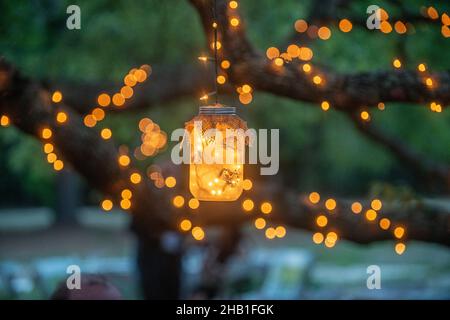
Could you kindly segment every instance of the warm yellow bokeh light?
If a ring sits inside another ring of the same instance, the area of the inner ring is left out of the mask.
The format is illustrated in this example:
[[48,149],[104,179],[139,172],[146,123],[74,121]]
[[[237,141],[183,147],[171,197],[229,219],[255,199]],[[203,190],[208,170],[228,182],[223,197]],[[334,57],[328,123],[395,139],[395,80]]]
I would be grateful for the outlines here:
[[125,97],[121,94],[119,93],[117,93],[113,95],[112,101],[114,105],[119,107],[124,105],[125,101]]
[[130,157],[126,155],[120,155],[118,159],[118,161],[120,165],[125,167],[129,165],[131,161]]
[[43,128],[41,132],[41,137],[46,140],[51,138],[53,134],[52,130],[48,128]]
[[318,37],[323,40],[328,40],[331,36],[331,30],[327,27],[323,26],[318,29]]
[[175,207],[180,208],[184,205],[185,201],[184,197],[180,195],[178,195],[174,197],[172,202]]
[[92,115],[95,119],[97,121],[102,121],[105,117],[105,111],[102,109],[97,107],[92,110]]
[[320,194],[317,192],[311,192],[308,197],[310,202],[314,204],[317,204],[320,200]]
[[216,78],[218,84],[223,84],[227,81],[226,80],[225,76],[221,75],[217,76],[217,80]]
[[295,58],[299,56],[300,52],[300,48],[295,44],[292,44],[288,46],[286,52],[293,58]]
[[121,197],[124,199],[128,199],[128,200],[132,198],[132,191],[128,189],[123,189],[121,193]]
[[294,27],[297,32],[301,33],[305,32],[308,28],[308,25],[306,21],[302,19],[296,20]]
[[263,218],[257,218],[254,223],[255,227],[256,228],[260,230],[265,228],[266,224],[266,220]]
[[134,184],[139,184],[141,182],[142,178],[140,174],[138,173],[132,173],[130,176],[130,181]]
[[279,67],[280,67],[284,65],[284,60],[281,58],[277,57],[276,59],[275,57],[274,64]]
[[397,243],[395,246],[395,251],[398,255],[402,255],[406,249],[406,245],[403,243]]
[[357,214],[361,213],[362,209],[362,206],[360,202],[353,202],[351,206],[351,209],[353,213]]
[[229,61],[227,60],[223,60],[221,63],[222,70],[223,69],[229,69],[230,65],[231,65]]
[[316,224],[320,227],[325,227],[327,225],[328,221],[327,217],[325,215],[321,215],[316,218]]
[[286,233],[286,228],[282,226],[278,226],[277,228],[276,226],[275,233],[278,238],[282,238],[285,237]]
[[381,111],[385,110],[385,104],[383,102],[379,102],[377,105],[377,108]]
[[437,10],[434,7],[430,6],[429,8],[428,6],[427,13],[428,15],[431,19],[435,20],[439,18],[439,14]]
[[427,71],[426,70],[426,65],[424,63],[420,63],[417,67],[418,71],[423,72]]
[[4,115],[3,114],[0,118],[0,124],[2,127],[6,127],[9,126],[10,122],[10,120],[8,116]]
[[93,115],[89,114],[84,117],[84,123],[86,127],[93,127],[95,126],[97,122],[95,118],[94,119]]
[[111,99],[109,95],[105,93],[103,93],[99,95],[97,101],[99,105],[103,107],[107,107],[111,102]]
[[368,221],[374,221],[377,217],[377,212],[375,210],[371,209],[369,209],[368,211],[367,209],[365,216]]
[[263,214],[270,214],[272,211],[272,207],[271,203],[267,202],[263,202],[261,205],[260,209]]
[[405,24],[403,22],[399,21],[397,21],[396,23],[395,21],[394,27],[395,31],[399,34],[403,34],[407,32],[407,28]]
[[238,26],[240,22],[238,18],[234,18],[230,19],[230,25],[234,27],[237,27]]
[[106,128],[102,129],[100,133],[102,138],[105,140],[107,140],[111,138],[112,136],[112,132],[109,128]]
[[52,101],[55,103],[61,102],[63,97],[61,92],[59,91],[55,91],[52,95]]
[[400,60],[397,58],[398,59],[394,59],[393,62],[393,66],[396,68],[401,68],[402,64]]
[[299,55],[299,59],[304,60],[302,61],[307,61],[311,60],[313,56],[313,52],[310,48],[306,47],[301,47],[300,50]]
[[253,99],[253,95],[250,93],[243,93],[239,95],[239,101],[243,104],[247,104],[251,103],[252,99]]
[[274,47],[270,47],[266,50],[266,54],[267,58],[271,60],[276,58],[279,57],[280,53],[278,48]]
[[362,111],[360,114],[360,118],[365,121],[369,121],[370,120],[370,116],[369,112],[365,111]]
[[190,230],[192,226],[192,222],[188,219],[185,219],[181,221],[179,226],[182,231],[188,231]]
[[131,201],[128,199],[122,199],[120,203],[120,207],[124,210],[126,210],[130,209],[131,205]]
[[104,211],[110,211],[113,207],[113,202],[111,200],[107,199],[106,199],[102,201],[101,206]]
[[232,9],[236,9],[238,6],[238,2],[233,0],[234,1],[230,1],[229,3],[229,7]]
[[252,181],[249,179],[245,179],[243,182],[243,189],[247,191],[252,189],[253,185]]
[[353,26],[352,25],[351,21],[347,19],[341,19],[339,23],[339,28],[342,32],[346,33],[351,31]]
[[165,179],[165,184],[168,188],[172,188],[175,187],[176,183],[177,182],[175,177],[171,176],[170,176]]
[[433,80],[430,78],[426,78],[425,83],[428,87],[432,87],[433,85]]
[[403,237],[405,232],[405,229],[402,227],[396,227],[394,230],[394,236],[399,239]]
[[189,200],[188,205],[190,208],[195,210],[195,209],[199,208],[200,203],[198,199],[194,198],[193,198]]
[[194,239],[200,241],[204,239],[205,235],[205,234],[202,228],[200,227],[194,227],[192,230],[192,235]]
[[59,160],[56,160],[53,164],[54,170],[59,171],[61,171],[64,167],[64,165],[63,161]]
[[317,75],[313,77],[313,83],[317,85],[321,84],[322,82],[322,78],[319,76]]
[[51,164],[55,162],[57,159],[57,155],[54,153],[52,152],[48,154],[47,157],[47,162]]
[[249,211],[253,210],[254,206],[254,202],[250,199],[247,199],[243,201],[242,206],[245,211]]
[[244,84],[241,89],[243,93],[250,93],[252,91],[252,87],[250,85],[246,84]]
[[379,223],[380,228],[384,230],[390,229],[389,228],[391,223],[389,219],[387,218],[382,218]]
[[391,32],[392,32],[392,27],[390,23],[386,21],[382,21],[380,24],[380,29],[383,33],[387,34]]
[[336,207],[336,201],[334,199],[330,198],[325,201],[325,206],[327,210],[331,210],[330,211],[335,209]]
[[324,101],[321,103],[321,107],[323,111],[325,111],[329,110],[330,106],[329,102],[328,101]]
[[324,235],[322,233],[318,232],[313,234],[312,239],[315,244],[319,244],[323,242],[324,238]]
[[371,202],[371,208],[374,210],[378,211],[382,208],[382,204],[381,200],[377,199],[373,199]]
[[272,227],[270,227],[266,229],[265,234],[266,238],[270,239],[274,239],[276,235],[276,230]]
[[62,124],[66,122],[67,122],[68,117],[66,113],[62,111],[61,111],[57,113],[56,117],[56,121],[61,124]]
[[125,99],[128,99],[132,97],[134,93],[134,90],[129,86],[124,86],[122,87],[120,92]]
[[50,143],[45,143],[43,149],[46,154],[52,153],[54,150],[54,146]]
[[306,63],[306,65],[305,63],[302,67],[302,70],[306,73],[307,73],[311,72],[312,68],[311,69],[311,65]]

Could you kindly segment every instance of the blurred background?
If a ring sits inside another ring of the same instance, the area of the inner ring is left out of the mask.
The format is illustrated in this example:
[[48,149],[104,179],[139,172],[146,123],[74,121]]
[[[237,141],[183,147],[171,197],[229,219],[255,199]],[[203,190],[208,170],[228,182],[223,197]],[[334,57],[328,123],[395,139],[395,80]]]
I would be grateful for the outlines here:
[[[126,299],[143,299],[136,262],[136,241],[130,227],[130,215],[117,209],[105,214],[99,206],[102,197],[69,167],[58,173],[48,164],[40,142],[11,126],[0,130],[0,299],[47,299],[60,281],[65,281],[67,265],[78,264],[83,272],[105,274],[120,290]],[[205,51],[205,37],[196,11],[186,0],[90,1],[1,1],[0,8],[0,53],[27,75],[38,80],[108,83],[119,82],[132,67],[148,64],[155,69],[160,65],[180,66],[196,64],[198,55]],[[243,226],[240,247],[226,264],[224,284],[214,297],[231,298],[313,299],[450,299],[450,251],[447,246],[411,241],[404,255],[397,255],[393,249],[393,240],[361,245],[342,240],[336,247],[326,248],[312,243],[310,232],[293,229],[282,239],[271,241],[249,226]],[[437,201],[450,208],[450,199],[444,189],[429,189],[388,151],[359,133],[345,116],[336,111],[324,112],[307,104],[256,91],[250,104],[242,106],[236,96],[229,97],[252,128],[280,128],[280,178],[285,186],[306,194],[314,190],[326,195],[347,198],[364,198],[387,193],[407,199],[425,198]],[[415,24],[415,33],[407,35],[370,33],[362,28],[355,28],[347,35],[331,25],[332,37],[327,41],[313,41],[309,45],[315,52],[314,63],[327,65],[338,71],[353,72],[390,69],[393,57],[401,56],[407,68],[424,62],[432,70],[450,70],[449,42],[434,25]],[[391,103],[382,111],[373,111],[373,121],[381,123],[386,132],[401,139],[436,161],[450,164],[450,113],[435,114],[425,108]],[[315,1],[239,0],[239,8],[252,43],[262,51],[271,46],[277,46],[293,31],[296,19],[306,19]],[[149,117],[168,133],[181,126],[197,112],[199,94],[154,106],[146,110],[110,115],[104,124],[114,129],[114,137],[118,144],[135,145],[140,136],[137,123],[144,117]],[[195,298],[208,246],[190,239],[183,241],[181,297]],[[66,7],[71,4],[79,4],[82,14],[82,30],[69,31],[66,27]],[[368,290],[366,267],[374,263],[382,268],[382,290]],[[372,1],[353,1],[344,11],[335,15],[366,18],[365,10]],[[141,162],[142,168],[170,160],[170,144],[156,155]],[[379,1],[378,5],[395,14],[400,13],[397,1]],[[410,0],[407,9],[416,12],[429,2]],[[175,233],[168,233],[162,241],[169,247],[181,238]],[[450,6],[444,1],[433,4],[440,12],[450,12]]]

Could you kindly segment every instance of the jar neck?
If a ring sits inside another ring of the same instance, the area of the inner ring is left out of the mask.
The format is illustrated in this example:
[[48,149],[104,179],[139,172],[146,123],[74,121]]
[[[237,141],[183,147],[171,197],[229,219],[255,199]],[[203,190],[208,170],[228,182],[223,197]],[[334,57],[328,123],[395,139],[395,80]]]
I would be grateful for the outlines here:
[[215,106],[209,105],[211,106],[200,106],[199,109],[199,115],[236,115],[236,107],[222,106]]

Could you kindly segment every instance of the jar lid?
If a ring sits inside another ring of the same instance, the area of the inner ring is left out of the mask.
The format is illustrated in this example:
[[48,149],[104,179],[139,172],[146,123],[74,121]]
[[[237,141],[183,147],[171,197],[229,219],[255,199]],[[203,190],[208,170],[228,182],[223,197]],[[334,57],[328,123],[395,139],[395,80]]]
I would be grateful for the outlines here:
[[224,106],[215,106],[211,105],[209,106],[200,106],[199,109],[199,115],[235,115],[236,113],[236,107]]

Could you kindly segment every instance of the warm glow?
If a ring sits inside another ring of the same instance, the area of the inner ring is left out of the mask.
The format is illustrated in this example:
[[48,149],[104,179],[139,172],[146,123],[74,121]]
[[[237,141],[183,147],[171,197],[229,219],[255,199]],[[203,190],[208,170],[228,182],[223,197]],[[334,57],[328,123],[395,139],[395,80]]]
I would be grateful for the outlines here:
[[262,213],[267,214],[271,213],[272,209],[272,205],[268,202],[264,202],[262,203],[260,208]]
[[232,9],[236,9],[238,6],[238,2],[236,1],[230,1],[229,3],[229,7]]
[[393,62],[393,66],[396,68],[400,68],[402,65],[401,61],[399,59],[395,59]]
[[131,160],[129,156],[125,155],[120,155],[118,159],[119,164],[124,167],[129,165]]
[[301,19],[300,19],[295,22],[294,27],[297,32],[302,33],[306,31],[308,29],[308,25],[306,21]]
[[48,128],[43,128],[45,129],[42,129],[41,133],[41,137],[46,140],[51,138],[53,133],[52,134],[52,130]]
[[99,95],[97,101],[99,105],[103,107],[107,107],[111,102],[111,99],[109,95],[105,93],[103,93]]
[[270,239],[274,239],[276,235],[276,230],[274,228],[270,227],[266,229],[265,234],[266,238]]
[[286,235],[286,231],[285,227],[281,226],[279,226],[275,229],[275,233],[278,238],[282,238]]
[[382,203],[379,199],[375,199],[371,201],[371,208],[374,210],[379,211],[382,207]]
[[92,115],[96,121],[102,121],[105,117],[105,111],[103,109],[99,108],[94,108],[92,111]]
[[200,241],[204,239],[205,235],[205,234],[202,228],[200,227],[194,227],[192,230],[192,234],[195,240],[196,240]]
[[379,223],[380,228],[384,230],[390,229],[389,228],[391,223],[389,219],[387,218],[382,218]]
[[439,17],[439,15],[437,11],[434,7],[430,6],[427,10],[427,13],[430,18],[434,20],[438,19]]
[[47,157],[47,161],[50,163],[54,163],[57,159],[57,155],[54,153],[52,152],[48,154]]
[[317,85],[321,84],[322,82],[322,78],[319,76],[317,75],[313,77],[313,83]]
[[55,103],[61,102],[62,101],[62,97],[63,97],[61,92],[59,91],[55,91],[52,95],[52,101]]
[[243,104],[247,104],[251,103],[252,99],[253,99],[253,95],[250,93],[243,93],[239,95],[239,101]]
[[302,67],[302,70],[306,73],[312,72],[311,71],[311,65],[310,65],[306,63],[306,65],[305,63]]
[[200,203],[198,202],[200,201],[195,198],[193,198],[189,200],[188,205],[191,209],[195,209],[199,208]]
[[266,224],[266,222],[264,218],[257,218],[254,223],[255,227],[260,230],[264,228],[265,228]]
[[100,135],[101,133],[101,137],[105,140],[107,140],[111,138],[112,136],[112,131],[108,128],[104,128],[103,130],[102,128]]
[[238,18],[232,18],[230,21],[230,25],[234,27],[237,27],[238,26],[240,22]]
[[399,34],[403,34],[406,33],[407,29],[406,25],[402,22],[401,21],[397,21],[396,23],[395,21],[394,27],[395,31]]
[[0,118],[0,125],[4,127],[5,127],[9,126],[10,122],[10,120],[8,116],[4,115],[3,114]]
[[119,93],[117,93],[113,95],[112,101],[114,105],[119,107],[124,105],[125,101],[125,99],[123,95]]
[[426,70],[426,65],[423,63],[419,64],[417,67],[418,71],[423,72],[427,71]]
[[326,236],[327,240],[328,239],[330,240],[328,241],[335,242],[338,240],[338,236],[337,233],[332,231],[333,232],[329,232]]
[[124,210],[126,210],[130,209],[131,205],[131,201],[128,199],[122,199],[120,203],[120,207]]
[[293,44],[292,44],[287,47],[287,53],[293,58],[295,58],[299,56],[300,53],[300,49],[297,45]]
[[230,66],[231,65],[229,61],[227,60],[223,60],[221,63],[221,67],[224,69],[228,69]]
[[275,58],[279,57],[280,53],[278,49],[275,47],[270,47],[266,50],[266,54],[267,58],[271,60]]
[[352,27],[352,23],[347,19],[341,19],[339,23],[339,27],[341,31],[346,33],[351,31],[353,26]]
[[357,202],[353,202],[351,206],[351,209],[353,213],[357,214],[361,213],[362,209],[362,207],[361,203]]
[[95,126],[97,122],[93,115],[89,114],[84,117],[84,120],[83,120],[86,127],[93,127]]
[[213,41],[211,44],[211,49],[215,49],[215,47],[217,47],[217,50],[220,50],[222,46],[221,42],[220,41],[216,41],[216,46],[215,45]]
[[279,67],[283,66],[284,62],[285,61],[281,58],[277,57],[276,59],[275,57],[274,64]]
[[432,87],[433,85],[433,80],[431,78],[427,78],[425,81],[425,83],[428,87]]
[[300,50],[299,55],[299,59],[304,60],[302,61],[307,61],[311,60],[313,56],[313,52],[310,48],[306,47],[301,47]]
[[54,146],[50,143],[46,143],[43,148],[45,153],[48,154],[53,152],[54,150]]
[[245,93],[250,93],[252,91],[252,87],[250,85],[246,84],[245,83],[242,87],[242,92]]
[[223,84],[227,81],[226,80],[225,76],[221,75],[220,74],[217,78],[217,83],[219,84]]
[[318,29],[318,37],[323,40],[326,40],[330,38],[331,36],[331,30],[327,27],[323,26]]
[[320,227],[325,227],[327,225],[328,221],[327,217],[325,215],[321,215],[316,218],[316,224]]
[[385,104],[383,102],[379,102],[377,105],[377,108],[381,111],[385,110]]
[[317,192],[311,192],[309,195],[309,201],[314,204],[317,204],[320,200],[320,194]]
[[64,167],[64,165],[63,161],[59,160],[56,160],[53,164],[54,170],[59,171],[61,171]]
[[330,107],[330,105],[328,101],[324,101],[321,103],[321,107],[323,111],[327,111]]
[[124,189],[123,191],[122,189],[121,196],[123,199],[128,199],[128,200],[132,198],[132,194],[131,190],[127,189]]
[[125,99],[128,99],[132,97],[134,92],[132,88],[129,86],[124,86],[122,87],[120,92]]
[[402,227],[396,227],[394,230],[394,236],[399,239],[403,237],[405,232],[405,229]]
[[245,211],[249,211],[253,210],[254,206],[254,202],[250,199],[247,199],[243,201],[242,206]]
[[176,178],[172,176],[170,176],[165,179],[165,185],[169,188],[171,188],[175,187],[176,183]]
[[183,196],[179,195],[178,195],[173,198],[173,205],[178,208],[181,208],[184,204],[185,200]]
[[386,21],[382,21],[380,24],[380,28],[383,33],[387,34],[391,32],[392,32],[392,27],[390,23]]
[[377,212],[375,210],[371,209],[369,209],[368,211],[367,209],[365,216],[368,221],[374,221],[377,217]]
[[56,117],[56,121],[61,124],[65,123],[67,121],[68,117],[66,113],[62,111],[61,111],[57,113]]
[[313,234],[312,239],[315,244],[319,244],[323,242],[324,238],[323,234],[319,232]]
[[139,184],[141,182],[142,178],[140,174],[138,173],[132,173],[130,176],[130,181],[134,184]]
[[191,229],[192,225],[191,221],[189,219],[185,219],[180,222],[180,229],[183,231],[189,231]]
[[253,184],[251,180],[249,179],[245,179],[243,182],[243,189],[247,191],[252,189]]
[[110,211],[113,207],[113,202],[111,200],[107,199],[106,199],[102,201],[101,206],[104,211]]
[[331,198],[326,200],[325,205],[326,209],[332,211],[330,210],[334,210],[336,207],[336,201],[333,199]]
[[402,255],[406,249],[406,245],[403,243],[397,243],[395,246],[395,251],[398,255]]
[[366,111],[362,111],[360,114],[360,118],[365,121],[369,121],[370,119],[370,114]]

